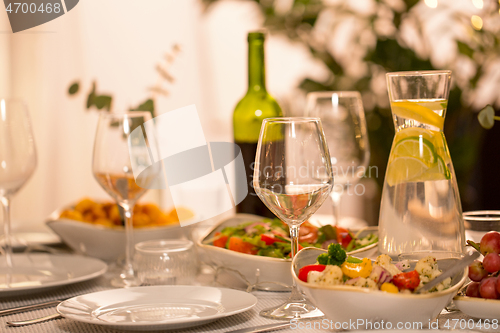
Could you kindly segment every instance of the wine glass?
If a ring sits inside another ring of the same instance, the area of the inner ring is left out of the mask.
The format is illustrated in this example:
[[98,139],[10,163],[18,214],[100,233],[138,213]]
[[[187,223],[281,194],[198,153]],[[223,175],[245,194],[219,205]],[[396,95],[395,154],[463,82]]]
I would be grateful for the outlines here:
[[111,280],[112,285],[118,287],[128,287],[135,286],[140,284],[134,273],[132,262],[134,246],[133,235],[133,208],[138,199],[146,192],[149,182],[153,181],[157,172],[151,169],[147,169],[148,174],[144,172],[137,178],[138,184],[135,179],[133,166],[138,165],[137,161],[151,161],[150,157],[159,155],[153,154],[156,146],[152,137],[147,140],[128,140],[131,134],[136,137],[137,132],[132,132],[139,127],[146,133],[143,124],[151,119],[151,112],[144,112],[134,111],[120,114],[102,112],[100,116],[95,139],[93,157],[93,174],[97,181],[110,196],[114,199],[124,212],[126,241],[124,266],[120,274]]
[[335,185],[330,195],[333,202],[334,225],[340,225],[339,214],[340,201],[343,194],[350,186],[354,186],[365,173],[370,157],[370,153],[364,112],[360,93],[355,91],[340,91],[336,92],[312,92],[307,95],[306,115],[321,118],[325,135],[327,140],[332,161],[332,167],[335,180]]
[[26,106],[21,100],[16,100],[0,99],[0,200],[3,211],[4,239],[5,244],[4,248],[6,264],[8,269],[12,269],[12,250],[11,241],[10,210],[10,203],[12,196],[18,192],[34,172],[37,162],[36,152],[29,114]]
[[[300,225],[305,221],[318,209],[328,196],[333,186],[333,177],[329,153],[320,118],[289,117],[287,118],[268,118],[263,121],[258,143],[255,164],[253,183],[257,195],[272,212],[289,226],[291,241],[291,256],[294,257],[298,250],[298,238]],[[294,281],[289,299],[283,304],[277,307],[261,311],[260,316],[276,319],[307,318],[322,316],[321,312],[317,309],[298,291]]]

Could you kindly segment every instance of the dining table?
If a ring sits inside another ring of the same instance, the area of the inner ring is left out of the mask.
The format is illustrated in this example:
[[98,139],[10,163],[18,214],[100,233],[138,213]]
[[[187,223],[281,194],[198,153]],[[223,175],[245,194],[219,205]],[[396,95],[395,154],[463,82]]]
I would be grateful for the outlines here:
[[[256,306],[244,312],[221,318],[209,323],[188,328],[170,330],[169,332],[189,333],[194,332],[229,332],[240,329],[257,327],[281,322],[258,315],[260,311],[280,304],[288,298],[290,292],[282,291],[267,291],[253,289],[249,291],[257,298]],[[0,332],[15,333],[101,333],[121,332],[119,330],[99,325],[85,323],[66,318],[58,318],[30,325],[15,327],[8,326],[7,322],[26,320],[48,316],[56,313],[56,305],[38,309],[0,316]],[[76,296],[96,292],[115,289],[110,283],[109,275],[113,264],[107,273],[94,279],[17,296],[0,296],[0,310],[58,300],[63,300]],[[481,321],[460,311],[451,303],[447,308],[443,309],[439,315],[430,327],[422,327],[423,331],[432,330],[436,332],[449,330],[467,332],[498,332],[498,329],[479,327]],[[247,285],[233,273],[222,270],[222,274],[216,274],[217,268],[200,253],[199,258],[199,272],[193,285],[229,288],[245,291],[249,289]],[[319,318],[306,321],[296,322],[289,327],[281,329],[278,332],[303,332],[314,333],[356,330],[359,327],[353,326],[336,327],[334,323],[324,318]],[[54,250],[59,253],[72,253],[69,248],[61,244],[56,246]]]
[[[175,332],[193,333],[198,332],[207,332],[220,333],[245,328],[249,328],[276,323],[277,321],[258,316],[261,310],[281,303],[288,298],[288,292],[251,291],[258,301],[255,307],[245,312],[216,320],[205,325],[182,329],[175,329]],[[112,329],[102,326],[78,322],[63,318],[55,319],[35,324],[18,327],[9,327],[6,322],[24,320],[47,316],[56,312],[55,306],[44,308],[0,317],[0,331],[12,333],[57,333],[61,332],[88,333],[116,333],[117,329]],[[4,298],[0,300],[0,308],[3,309],[40,303],[53,300],[67,298],[88,293],[112,289],[105,275],[93,280],[79,283],[31,295]],[[477,324],[477,320],[457,310],[444,309],[436,320],[437,324],[433,324],[432,329],[438,328],[449,331],[456,323],[456,330],[460,330],[460,323],[470,324],[472,319]],[[316,330],[314,326],[314,319],[310,330],[297,324],[281,330],[281,332],[291,332],[304,331],[312,333],[316,333],[337,331],[335,325],[317,318]],[[205,273],[196,280],[200,284],[216,286],[222,286],[218,282],[211,280],[210,274]],[[475,328],[471,330],[466,329],[463,331],[475,331],[494,332],[499,330],[480,330]],[[222,285],[227,288],[227,281]],[[351,330],[347,328],[339,331]]]

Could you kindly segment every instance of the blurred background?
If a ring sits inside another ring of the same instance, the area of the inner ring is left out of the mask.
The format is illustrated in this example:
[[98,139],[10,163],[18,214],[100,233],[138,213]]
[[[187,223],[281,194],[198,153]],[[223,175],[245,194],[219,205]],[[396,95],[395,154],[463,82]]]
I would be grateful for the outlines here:
[[[496,190],[500,187],[500,124],[487,131],[479,126],[476,113],[488,104],[500,109],[500,2],[496,0],[258,0],[147,0],[86,0],[57,20],[12,35],[6,13],[0,9],[0,96],[24,98],[32,118],[38,155],[38,166],[33,176],[12,202],[13,224],[40,224],[54,210],[85,197],[108,198],[93,177],[91,167],[93,142],[100,108],[118,112],[134,108],[149,100],[153,101],[156,115],[195,103],[208,141],[232,141],[232,113],[237,102],[247,90],[247,32],[262,28],[267,28],[266,55],[267,88],[276,97],[287,115],[300,115],[304,109],[306,92],[320,90],[356,90],[362,93],[371,145],[371,176],[362,180],[366,190],[363,196],[350,195],[343,198],[342,215],[365,219],[371,224],[377,224],[381,186],[394,133],[384,74],[389,71],[433,69],[452,69],[453,85],[444,128],[458,181],[464,211],[475,209],[500,209],[500,200]],[[160,202],[166,210],[172,205],[167,191],[151,191],[142,201]],[[87,96],[92,91],[103,99],[87,108]],[[77,81],[79,90],[71,96],[68,89]],[[323,212],[330,213],[328,201]]]

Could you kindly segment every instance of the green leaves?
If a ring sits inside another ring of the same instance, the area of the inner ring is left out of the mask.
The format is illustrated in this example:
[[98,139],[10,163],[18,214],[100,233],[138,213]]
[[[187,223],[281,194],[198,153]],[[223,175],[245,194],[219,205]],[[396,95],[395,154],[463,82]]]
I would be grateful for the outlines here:
[[[89,93],[87,99],[86,108],[89,109],[92,107],[94,107],[100,110],[104,109],[109,112],[111,109],[112,101],[112,97],[108,95],[98,95],[96,92],[96,84],[97,83],[93,82],[91,91]],[[71,95],[71,88],[73,87],[70,87],[69,91]],[[78,91],[78,87],[76,91],[74,94]]]
[[68,92],[71,96],[72,95],[76,94],[79,90],[79,82],[77,81],[72,84],[71,85],[68,90]]
[[488,105],[480,111],[478,115],[478,120],[481,126],[485,128],[486,129],[491,129],[494,125],[494,121],[496,120],[500,120],[500,117],[495,117],[495,111],[491,105]]
[[155,111],[154,102],[152,99],[147,99],[146,101],[142,103],[138,106],[134,108],[130,108],[130,111],[149,111],[151,114],[152,118],[154,118]]
[[402,46],[394,39],[378,39],[375,49],[369,52],[365,58],[365,60],[382,66],[388,71],[426,70],[434,68],[428,59],[424,60],[419,58],[413,50]]
[[457,40],[457,46],[459,53],[463,54],[472,59],[473,58],[474,50],[468,45],[462,42]]

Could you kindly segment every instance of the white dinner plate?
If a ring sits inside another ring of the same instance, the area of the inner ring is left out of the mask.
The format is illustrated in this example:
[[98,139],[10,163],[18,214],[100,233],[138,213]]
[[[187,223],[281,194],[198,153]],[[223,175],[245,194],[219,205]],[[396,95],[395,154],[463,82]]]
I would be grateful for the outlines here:
[[148,331],[155,330],[170,330],[196,326],[208,323],[220,318],[225,317],[246,311],[253,307],[257,302],[256,297],[248,293],[231,289],[197,286],[157,286],[139,287],[102,291],[74,297],[59,304],[56,310],[64,317],[81,322],[100,325],[122,330]]
[[475,318],[486,319],[500,319],[500,300],[497,300],[478,298],[462,296],[456,296],[453,301],[457,308],[464,313],[470,316]]
[[105,273],[107,269],[107,265],[102,260],[75,255],[58,255],[42,253],[33,253],[29,254],[15,254],[12,256],[13,264],[13,268],[7,268],[5,256],[0,256],[0,297],[19,295],[41,290],[47,288],[51,288],[88,280],[95,278]]

